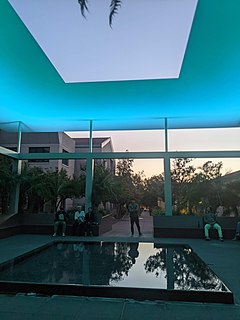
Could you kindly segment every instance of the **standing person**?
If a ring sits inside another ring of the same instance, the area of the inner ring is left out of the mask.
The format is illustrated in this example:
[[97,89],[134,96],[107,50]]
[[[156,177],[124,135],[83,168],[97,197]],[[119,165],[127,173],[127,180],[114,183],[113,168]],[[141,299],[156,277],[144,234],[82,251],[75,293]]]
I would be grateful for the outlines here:
[[130,215],[131,231],[132,237],[134,234],[134,223],[136,224],[139,234],[140,237],[142,234],[140,229],[139,218],[139,206],[135,201],[135,199],[132,199],[129,204],[128,206],[128,210]]
[[54,232],[53,236],[55,237],[57,234],[58,229],[61,224],[62,227],[62,236],[65,236],[66,227],[67,219],[67,215],[65,211],[63,206],[61,206],[59,211],[56,212],[54,222]]
[[219,240],[222,241],[223,241],[223,237],[222,230],[221,226],[217,223],[216,218],[216,214],[214,213],[213,212],[211,207],[208,207],[206,211],[206,212],[203,217],[204,227],[205,238],[206,240],[210,240],[209,235],[209,229],[212,228],[216,229],[218,232]]

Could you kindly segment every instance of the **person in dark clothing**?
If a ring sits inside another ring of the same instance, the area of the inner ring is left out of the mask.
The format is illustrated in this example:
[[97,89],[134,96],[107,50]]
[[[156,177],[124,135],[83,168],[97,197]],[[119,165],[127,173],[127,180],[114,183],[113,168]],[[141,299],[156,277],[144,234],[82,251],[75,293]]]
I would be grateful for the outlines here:
[[134,234],[134,223],[136,224],[139,234],[140,237],[142,234],[140,229],[139,218],[139,205],[134,201],[136,200],[132,199],[129,204],[128,207],[129,214],[130,216],[131,231],[132,237]]
[[240,222],[237,223],[237,224],[235,236],[233,239],[235,241],[236,240],[240,240]]
[[53,236],[55,237],[57,234],[58,229],[61,224],[62,227],[62,236],[65,236],[66,227],[67,219],[67,215],[64,209],[65,208],[61,206],[59,211],[56,212],[54,222],[54,232]]
[[130,250],[128,251],[128,255],[131,257],[133,265],[134,264],[136,263],[136,259],[139,255],[139,253],[138,248],[139,244],[138,242],[134,243],[130,243]]
[[74,222],[72,228],[72,235],[82,235],[84,233],[85,225],[85,207],[77,206],[77,210],[74,215]]
[[96,223],[95,218],[95,214],[92,207],[89,207],[85,217],[85,235],[93,235],[93,225],[97,224]]

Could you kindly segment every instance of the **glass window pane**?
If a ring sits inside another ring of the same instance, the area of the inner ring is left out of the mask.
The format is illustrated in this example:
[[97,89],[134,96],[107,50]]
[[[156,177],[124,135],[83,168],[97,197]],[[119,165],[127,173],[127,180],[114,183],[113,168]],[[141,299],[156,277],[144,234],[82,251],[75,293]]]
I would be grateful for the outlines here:
[[218,158],[212,159],[187,159],[179,158],[171,160],[172,193],[173,203],[173,214],[178,215],[183,215],[188,214],[199,215],[203,214],[207,206],[211,206],[216,213],[217,211],[219,215],[228,216],[240,216],[240,201],[239,197],[240,183],[240,158],[232,158],[222,159]]
[[213,128],[211,129],[182,129],[174,130],[172,129],[168,131],[169,143],[169,151],[197,151],[236,150],[240,150],[240,128]]

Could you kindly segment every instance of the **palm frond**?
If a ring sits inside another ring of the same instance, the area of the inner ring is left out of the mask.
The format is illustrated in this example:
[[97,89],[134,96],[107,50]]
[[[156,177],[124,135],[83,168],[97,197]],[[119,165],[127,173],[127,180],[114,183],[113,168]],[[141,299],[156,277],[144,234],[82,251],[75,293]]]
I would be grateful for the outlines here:
[[90,11],[88,9],[88,0],[78,0],[78,2],[80,6],[81,13],[84,18],[86,18],[85,13],[86,11]]
[[113,17],[117,14],[118,10],[121,6],[122,2],[122,0],[111,0],[110,8],[109,23],[110,27],[112,27],[112,25]]

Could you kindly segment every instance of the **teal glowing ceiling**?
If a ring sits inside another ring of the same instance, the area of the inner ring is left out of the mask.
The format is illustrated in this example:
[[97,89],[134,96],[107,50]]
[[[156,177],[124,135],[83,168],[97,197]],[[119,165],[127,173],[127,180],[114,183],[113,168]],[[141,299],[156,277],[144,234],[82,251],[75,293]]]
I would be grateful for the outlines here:
[[[86,129],[88,125],[87,120],[92,119],[96,130],[128,129],[152,129],[162,127],[163,123],[161,118],[168,117],[171,128],[195,127],[240,126],[240,39],[239,35],[240,25],[240,1],[232,0],[199,0],[179,79],[119,81],[83,83],[65,83],[62,79],[23,23],[10,5],[7,0],[0,0],[0,112],[0,122],[21,121],[35,131],[66,131]],[[119,24],[121,21],[121,12],[117,17]]]
[[160,79],[171,79],[178,78],[187,44],[198,0],[149,0],[147,7],[146,0],[139,0],[123,1],[119,10],[119,15],[114,17],[112,27],[108,25],[109,6],[110,0],[90,0],[89,11],[85,13],[86,19],[81,16],[78,0],[40,0],[8,0],[60,75],[66,83],[85,82]]

